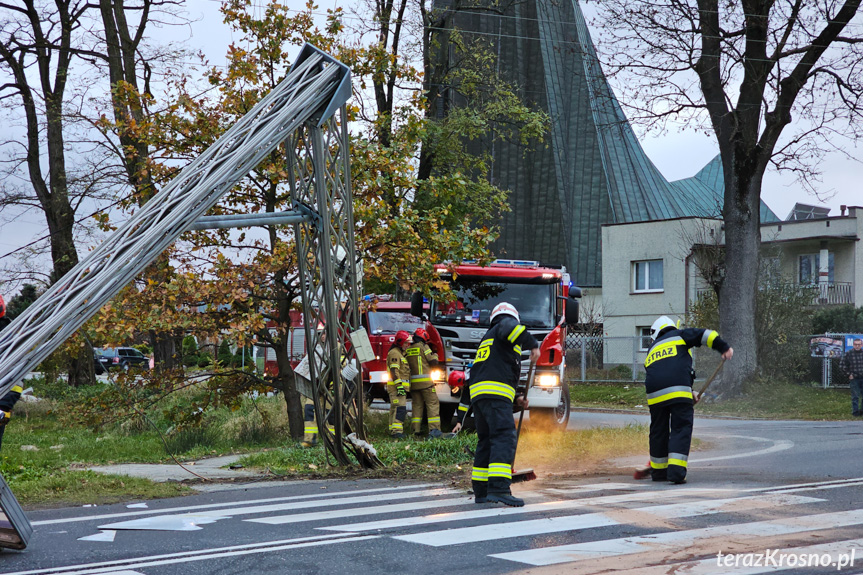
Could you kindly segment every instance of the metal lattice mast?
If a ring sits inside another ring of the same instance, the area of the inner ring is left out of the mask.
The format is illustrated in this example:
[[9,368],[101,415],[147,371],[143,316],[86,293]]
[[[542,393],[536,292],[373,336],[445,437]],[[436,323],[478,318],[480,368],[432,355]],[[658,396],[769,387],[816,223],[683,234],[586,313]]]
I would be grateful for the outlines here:
[[[312,378],[319,421],[337,417],[336,433],[327,436],[328,447],[340,464],[349,463],[342,445],[349,431],[364,439],[359,384],[340,380],[341,356],[356,364],[355,353],[347,351],[348,333],[357,328],[357,295],[355,266],[346,262],[355,262],[346,125],[332,118],[338,110],[345,117],[345,103],[351,95],[349,68],[309,45],[304,46],[289,75],[239,121],[106,240],[46,292],[0,334],[0,397],[45,359],[186,230],[193,228],[200,217],[279,145],[286,142],[294,152],[294,161],[300,180],[294,183],[295,217],[309,223],[296,226],[300,265],[309,262],[304,280],[305,326],[325,325],[329,337],[308,337]],[[378,464],[375,457],[355,446],[358,461],[365,467]],[[331,382],[335,373],[335,386],[317,385],[317,380]]]
[[370,468],[381,465],[375,455],[348,439],[353,433],[358,441],[366,439],[363,424],[362,382],[360,376],[348,381],[342,375],[342,366],[350,364],[360,371],[355,351],[350,345],[350,333],[358,326],[357,258],[355,254],[346,109],[342,107],[338,119],[334,116],[317,125],[308,125],[305,131],[296,133],[291,146],[295,158],[290,167],[291,194],[297,210],[302,205],[315,205],[318,217],[312,221],[295,224],[304,310],[307,347],[310,351],[310,370],[314,384],[315,406],[319,434],[328,450],[340,464],[352,463],[347,454],[350,450],[361,466]]

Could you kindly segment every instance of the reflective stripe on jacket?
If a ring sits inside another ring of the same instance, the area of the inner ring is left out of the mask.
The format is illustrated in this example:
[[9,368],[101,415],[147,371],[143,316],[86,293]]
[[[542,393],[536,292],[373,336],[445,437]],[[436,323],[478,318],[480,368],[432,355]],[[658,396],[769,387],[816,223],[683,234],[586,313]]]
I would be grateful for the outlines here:
[[386,361],[388,370],[391,378],[391,383],[397,385],[400,383],[407,388],[410,382],[410,369],[406,357],[398,346],[394,345],[388,352]]

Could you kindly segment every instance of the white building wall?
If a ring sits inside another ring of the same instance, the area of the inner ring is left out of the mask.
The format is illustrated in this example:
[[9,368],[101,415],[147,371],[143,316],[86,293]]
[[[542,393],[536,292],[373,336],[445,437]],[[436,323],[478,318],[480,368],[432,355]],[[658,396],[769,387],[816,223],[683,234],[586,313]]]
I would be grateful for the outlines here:
[[[697,292],[709,287],[701,278],[690,254],[692,245],[714,243],[709,230],[715,235],[721,234],[721,221],[712,219],[685,218],[681,219],[606,225],[602,227],[603,288],[601,297],[606,337],[634,337],[639,326],[649,326],[659,315],[666,315],[675,320],[684,319],[687,302],[693,302]],[[767,258],[779,253],[781,275],[795,284],[799,280],[798,255],[819,253],[824,243],[834,255],[834,282],[851,282],[855,307],[863,307],[863,207],[850,207],[847,215],[825,219],[775,223],[762,226],[763,256]],[[655,293],[636,293],[633,288],[633,261],[663,259],[663,291]],[[628,363],[632,360],[616,362],[607,349],[605,361],[612,363]]]
[[[696,218],[678,219],[602,226],[603,285],[602,307],[605,313],[605,333],[611,337],[631,337],[639,335],[638,327],[649,327],[658,316],[666,315],[675,321],[684,319],[687,299],[693,299],[697,289],[705,287],[695,270],[690,257],[692,244],[712,241],[709,230],[719,233],[720,221]],[[660,259],[663,263],[663,290],[655,293],[641,293],[634,290],[634,262]],[[632,360],[620,361],[609,345],[605,347],[605,361],[612,363],[628,363]]]

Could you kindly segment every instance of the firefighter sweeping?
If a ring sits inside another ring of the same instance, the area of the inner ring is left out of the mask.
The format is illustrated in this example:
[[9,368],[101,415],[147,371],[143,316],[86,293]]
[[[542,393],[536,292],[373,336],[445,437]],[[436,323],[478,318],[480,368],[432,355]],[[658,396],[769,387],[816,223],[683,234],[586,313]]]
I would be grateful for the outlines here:
[[513,416],[513,401],[526,404],[526,398],[515,396],[521,372],[521,355],[523,349],[530,350],[530,359],[533,364],[539,359],[539,343],[520,322],[518,311],[510,303],[499,303],[492,311],[490,318],[491,326],[481,340],[471,371],[469,388],[471,404],[474,412],[478,440],[474,461],[472,480],[476,503],[497,502],[511,506],[522,507],[525,501],[513,496],[510,489],[517,440]]
[[678,329],[673,321],[665,315],[655,321],[651,327],[651,336],[654,340],[645,360],[646,376],[645,383],[651,419],[649,438],[650,452],[650,473],[653,481],[669,481],[676,484],[685,483],[694,417],[694,406],[700,395],[692,390],[694,376],[690,348],[706,345],[720,353],[723,361],[731,359],[734,350],[713,330],[692,328]]

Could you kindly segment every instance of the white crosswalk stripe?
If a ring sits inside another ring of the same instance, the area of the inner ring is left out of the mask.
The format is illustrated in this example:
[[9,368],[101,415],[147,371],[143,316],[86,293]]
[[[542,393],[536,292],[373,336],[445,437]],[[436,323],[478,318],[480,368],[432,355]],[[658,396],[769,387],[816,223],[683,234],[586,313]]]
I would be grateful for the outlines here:
[[[461,521],[488,517],[509,516],[560,510],[573,510],[602,505],[610,505],[631,502],[642,502],[646,499],[660,500],[680,497],[672,490],[634,493],[586,498],[548,501],[533,504],[529,503],[520,508],[485,506],[471,511],[442,513],[418,517],[410,517],[361,523],[352,523],[332,526],[318,527],[322,530],[349,532],[358,532],[384,530],[438,523]],[[727,494],[729,490],[699,489],[686,490],[688,497],[715,496],[719,493]]]
[[[486,517],[503,517],[528,513],[582,509],[599,505],[612,505],[634,501],[642,502],[646,499],[660,500],[680,497],[673,490],[645,493],[628,493],[620,495],[606,495],[599,497],[588,497],[581,499],[568,499],[535,503],[529,503],[523,507],[483,507],[469,511],[445,513],[437,513],[420,517],[406,517],[398,519],[388,519],[363,523],[350,523],[317,528],[328,531],[344,531],[357,534],[362,531],[377,531],[437,523],[446,523]],[[715,496],[730,493],[725,489],[691,489],[686,492],[689,497]],[[525,501],[531,501],[530,496],[526,496]]]
[[283,515],[250,519],[246,519],[247,522],[260,523],[272,525],[278,525],[307,522],[363,516],[415,511],[426,509],[432,509],[455,506],[474,505],[474,497],[465,497],[406,503],[357,508],[352,508],[319,512]]
[[[609,513],[588,513],[579,515],[558,517],[452,529],[397,536],[393,538],[437,547],[521,537],[618,525],[622,523],[621,519]],[[803,496],[785,495],[761,495],[739,498],[732,498],[652,506],[628,510],[632,514],[644,514],[665,519],[700,516],[738,509],[744,504],[746,509],[769,506],[779,506],[818,502],[823,500]]]
[[318,500],[254,506],[238,507],[186,514],[176,516],[164,515],[109,524],[99,525],[100,529],[149,529],[152,525],[163,523],[165,518],[174,517],[182,519],[188,517],[191,521],[200,524],[203,518],[210,518],[214,520],[244,515],[341,505],[421,498],[426,497],[433,497],[456,494],[456,490],[448,489],[429,489],[425,490],[401,492],[350,497],[335,497],[324,500]]

